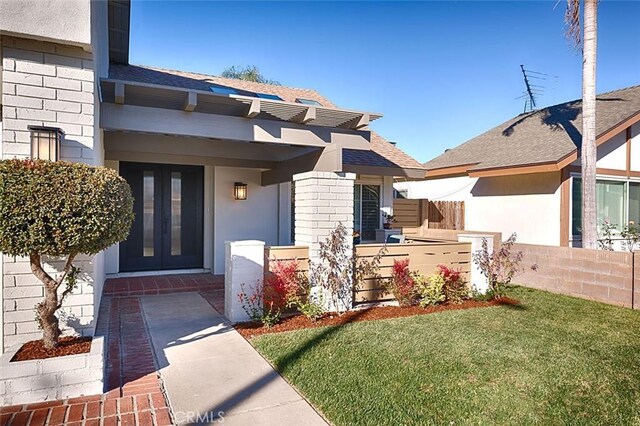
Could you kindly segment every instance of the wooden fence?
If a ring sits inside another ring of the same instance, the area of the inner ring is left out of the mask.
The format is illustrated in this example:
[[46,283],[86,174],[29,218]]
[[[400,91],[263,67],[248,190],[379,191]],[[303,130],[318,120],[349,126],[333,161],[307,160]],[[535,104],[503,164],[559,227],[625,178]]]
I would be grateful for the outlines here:
[[268,274],[274,262],[278,260],[286,260],[284,261],[298,260],[299,271],[304,272],[308,272],[309,268],[309,248],[305,246],[265,246],[265,274]]
[[[354,291],[354,303],[374,301],[393,300],[393,296],[387,293],[384,288],[384,280],[391,278],[394,260],[401,260],[409,258],[409,268],[417,271],[425,276],[433,273],[439,264],[443,264],[461,271],[463,276],[468,280],[471,268],[471,244],[455,242],[431,242],[426,243],[414,242],[403,244],[387,244],[387,251],[381,261],[378,276],[367,276]],[[379,244],[362,244],[355,246],[356,255],[360,258],[369,259],[375,257],[383,245]]]
[[393,212],[397,221],[394,225],[394,228],[412,227],[419,227],[424,226],[434,229],[450,229],[463,230],[465,221],[465,209],[464,202],[448,201],[431,201],[423,199],[395,199],[393,205]]

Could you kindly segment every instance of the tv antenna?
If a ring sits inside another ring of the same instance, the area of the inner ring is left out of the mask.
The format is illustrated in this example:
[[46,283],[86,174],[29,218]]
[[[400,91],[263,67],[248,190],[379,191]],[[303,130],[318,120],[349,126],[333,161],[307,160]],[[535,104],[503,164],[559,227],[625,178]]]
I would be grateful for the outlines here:
[[530,79],[546,80],[547,74],[542,73],[525,69],[524,65],[520,65],[521,71],[523,75],[525,86],[525,92],[518,99],[525,99],[523,113],[533,111],[537,106],[536,97],[542,95],[544,90],[543,86],[531,83]]

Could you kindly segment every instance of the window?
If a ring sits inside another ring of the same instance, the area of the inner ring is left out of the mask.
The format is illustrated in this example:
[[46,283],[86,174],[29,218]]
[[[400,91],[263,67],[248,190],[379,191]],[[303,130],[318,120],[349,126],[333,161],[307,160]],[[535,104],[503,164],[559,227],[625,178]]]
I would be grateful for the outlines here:
[[231,94],[237,94],[239,93],[236,89],[228,87],[222,86],[210,86],[210,90],[215,93],[218,94],[228,95]]
[[323,105],[319,102],[315,100],[305,99],[301,98],[297,98],[296,101],[298,103],[315,106],[321,106]]
[[360,232],[362,241],[375,240],[375,231],[380,228],[380,185],[370,185],[356,184],[354,188],[354,229]]
[[256,97],[264,99],[277,100],[282,100],[282,98],[276,95],[271,94],[257,93],[256,92]]
[[[640,219],[640,182],[619,181],[613,180],[598,179],[596,182],[596,203],[598,230],[599,230],[604,220],[609,220],[620,231],[629,221],[633,221],[637,224]],[[582,229],[581,219],[582,185],[582,181],[580,177],[573,177],[572,192],[572,221],[571,232],[574,237],[580,237]]]

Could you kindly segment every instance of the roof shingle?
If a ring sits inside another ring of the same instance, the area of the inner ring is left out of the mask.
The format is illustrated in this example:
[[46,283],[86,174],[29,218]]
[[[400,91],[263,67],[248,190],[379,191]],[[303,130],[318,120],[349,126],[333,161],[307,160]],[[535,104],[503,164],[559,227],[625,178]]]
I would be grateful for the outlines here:
[[[469,170],[478,170],[550,163],[558,162],[574,152],[581,144],[582,128],[581,100],[575,100],[528,113],[521,114],[494,128],[450,150],[424,164],[426,169],[430,170],[474,164]],[[640,85],[601,94],[597,96],[596,113],[596,134],[600,135],[627,119],[640,112]]]

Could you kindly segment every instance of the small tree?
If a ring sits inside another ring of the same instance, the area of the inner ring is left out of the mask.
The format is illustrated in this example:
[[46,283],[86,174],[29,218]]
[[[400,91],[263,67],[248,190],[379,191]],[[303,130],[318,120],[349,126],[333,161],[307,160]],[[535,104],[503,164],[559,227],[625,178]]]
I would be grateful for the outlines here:
[[[72,263],[79,254],[92,255],[127,238],[133,219],[133,200],[129,186],[114,170],[77,163],[11,159],[0,161],[0,251],[13,256],[28,256],[33,274],[43,283],[45,291],[44,300],[36,305],[37,320],[43,331],[43,341],[46,348],[57,347],[60,334],[59,321],[56,313],[66,297],[74,289],[78,270]],[[64,266],[56,279],[43,269],[42,256],[67,257]],[[60,295],[58,291],[66,278],[68,282]]]

